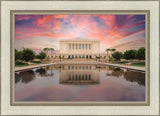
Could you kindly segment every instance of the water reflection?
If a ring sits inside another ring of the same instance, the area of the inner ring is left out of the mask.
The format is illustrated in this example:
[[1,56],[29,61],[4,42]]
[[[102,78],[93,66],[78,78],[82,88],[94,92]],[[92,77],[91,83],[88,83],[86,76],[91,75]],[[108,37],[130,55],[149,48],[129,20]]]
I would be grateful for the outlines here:
[[36,78],[36,74],[39,74],[41,78],[42,77],[53,77],[54,76],[53,69],[52,70],[53,66],[52,68],[48,67],[44,67],[46,68],[39,68],[34,70],[30,70],[21,72],[16,72],[15,75],[15,83],[21,82],[24,83],[28,83],[35,79]]
[[107,71],[106,75],[109,76],[119,77],[123,75],[124,74],[124,70],[123,70],[119,68],[115,68],[111,67],[109,69],[113,71],[109,72],[111,71]]
[[45,76],[46,74],[46,70],[42,68],[39,69],[38,70],[37,68],[36,73],[38,73],[42,76]]
[[29,70],[29,71],[20,72],[15,74],[15,83],[16,83],[20,81],[23,83],[27,83],[30,82],[35,79],[35,72],[33,70]]
[[124,78],[128,81],[132,82],[136,82],[140,85],[145,86],[145,74],[140,72],[136,72],[136,73],[133,71],[128,71],[124,73]]
[[124,69],[116,68],[110,66],[109,65],[108,70],[106,74],[107,76],[120,77],[125,77],[123,78],[130,82],[137,82],[139,85],[144,86],[145,86],[145,73],[139,72],[137,70],[137,72],[129,70]]
[[106,71],[106,76],[118,77],[122,77],[128,81],[131,82],[137,82],[139,85],[144,86],[145,86],[145,73],[132,71],[124,69],[112,67],[112,66],[88,65],[55,65],[57,66],[52,66],[43,68],[39,68],[35,70],[31,70],[17,73],[15,73],[15,83],[19,82],[26,83],[30,82],[35,79],[35,74],[39,74],[42,77],[53,77],[54,75],[53,71],[58,70],[60,71],[59,78],[59,83],[62,84],[78,84],[76,85],[83,84],[99,84],[100,82],[100,70],[102,71]]
[[65,65],[61,70],[59,78],[59,83],[62,84],[75,84],[79,85],[84,84],[99,84],[100,82],[100,73],[98,69],[96,69],[96,66],[76,65]]
[[[52,67],[51,69],[48,67],[45,68],[42,68],[36,69],[35,73],[36,72],[37,73],[42,77],[52,77],[54,75]],[[47,71],[48,71],[51,70],[51,72],[47,73]]]
[[18,101],[145,101],[145,73],[118,68],[109,66],[101,65],[54,65],[52,66],[37,68],[32,70],[20,72],[15,72],[15,100]]

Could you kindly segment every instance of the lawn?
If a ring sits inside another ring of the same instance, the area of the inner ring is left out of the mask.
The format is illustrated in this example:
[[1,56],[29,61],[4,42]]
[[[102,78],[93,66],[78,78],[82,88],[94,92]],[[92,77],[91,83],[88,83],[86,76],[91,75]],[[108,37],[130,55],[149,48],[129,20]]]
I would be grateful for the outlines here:
[[145,67],[145,62],[135,62],[137,63],[132,63],[131,66],[141,67]]
[[122,64],[129,63],[129,61],[120,61],[122,62],[118,62],[118,64]]
[[[15,61],[15,67],[20,67],[29,66],[29,64],[25,62],[21,61]],[[43,63],[39,61],[28,61],[31,63],[36,64],[34,65],[39,64],[46,64],[48,63]]]
[[19,67],[28,66],[30,65],[21,61],[15,61],[15,67]]
[[[116,64],[125,65],[127,63],[131,63],[130,66],[143,67],[145,67],[145,62],[143,61],[139,62],[141,61],[134,62],[136,61],[123,61],[115,63],[112,64]],[[133,62],[133,63],[132,64],[132,62]]]
[[39,61],[30,61],[31,63],[40,64],[42,63]]

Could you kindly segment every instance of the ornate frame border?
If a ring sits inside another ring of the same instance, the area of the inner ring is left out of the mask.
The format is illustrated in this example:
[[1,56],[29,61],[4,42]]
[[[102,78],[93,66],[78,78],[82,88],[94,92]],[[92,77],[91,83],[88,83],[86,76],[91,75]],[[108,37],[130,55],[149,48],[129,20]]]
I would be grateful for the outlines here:
[[[67,11],[69,10],[51,11],[32,11],[34,10],[28,11],[23,11],[15,10],[10,12],[11,20],[11,26],[10,31],[11,39],[10,37],[11,43],[11,49],[10,47],[11,53],[11,66],[11,78],[10,76],[11,82],[10,88],[11,90],[11,97],[10,95],[11,101],[10,99],[11,105],[16,106],[20,105],[23,106],[35,106],[39,105],[52,106],[66,106],[64,105],[71,106],[84,106],[88,105],[105,106],[112,106],[116,105],[123,106],[130,106],[128,105],[135,106],[144,106],[149,105],[149,98],[150,100],[149,93],[150,93],[149,86],[149,78],[150,72],[149,74],[150,68],[150,64],[149,60],[150,52],[149,50],[150,46],[150,34],[148,33],[150,29],[149,24],[150,26],[149,16],[150,18],[150,12],[147,10],[139,11],[141,10],[131,11],[108,11],[106,10],[102,11],[92,10],[88,11],[86,10],[84,11],[76,10]],[[146,67],[145,84],[146,82],[145,89],[145,93],[146,100],[143,102],[135,102],[137,101],[131,102],[130,101],[124,102],[104,102],[106,101],[96,102],[15,102],[14,99],[14,60],[14,21],[14,16],[18,14],[27,14],[31,15],[38,14],[80,14],[78,15],[87,14],[132,14],[141,15],[145,15],[145,21],[146,19],[145,26],[146,46],[146,53],[147,51],[146,60]]]
[[[18,106],[37,106],[41,105],[50,106],[61,106],[65,105],[69,106],[71,105],[80,106],[84,106],[85,104],[77,103],[72,104],[64,103],[39,103],[41,104],[33,103],[22,103],[24,102],[18,103],[14,102],[13,97],[13,84],[14,70],[13,63],[14,65],[14,50],[12,48],[14,48],[14,46],[15,45],[11,44],[11,60],[12,59],[10,63],[11,63],[11,84],[10,82],[11,88],[11,94],[12,96],[10,100],[10,105]],[[136,106],[140,106],[149,105],[150,101],[149,100],[149,95],[147,98],[147,102],[138,104],[139,103],[97,103],[93,104],[91,103],[87,103],[86,105],[106,106],[107,105],[111,106],[115,105],[126,106],[131,106],[129,105]],[[150,19],[149,18],[149,11],[144,11],[148,14],[146,15],[148,22],[147,20],[146,26],[147,24],[146,36],[147,38],[146,45],[147,47],[151,44],[149,42],[149,38],[150,34],[148,33],[147,35],[147,32],[150,32],[149,29],[150,29],[149,24]],[[14,26],[13,23],[13,17],[14,13],[23,13],[26,11],[11,11],[11,33],[10,33],[13,37],[13,30],[12,30]],[[148,85],[146,88],[147,88],[147,94],[148,96],[150,92],[149,89],[149,77],[147,76],[147,79],[145,80],[148,80],[146,84]],[[147,71],[146,75],[148,75],[149,75],[150,64],[151,63],[147,62]],[[149,56],[150,52],[148,48],[147,50],[147,59],[149,62]],[[1,1],[22,1],[20,0],[1,0],[0,3],[0,7],[1,5]],[[143,1],[159,1],[159,5],[160,3],[160,1],[158,0],[140,0]],[[66,12],[67,11],[55,11],[59,14]],[[79,1],[77,0],[59,0],[62,1]],[[43,0],[27,0],[29,1],[45,1]],[[115,1],[130,1],[128,0],[112,0]],[[96,11],[88,11],[92,14],[93,13],[94,15]],[[102,1],[113,1],[111,0],[99,0]],[[48,1],[58,1],[56,0],[45,0]],[[13,39],[11,39],[11,43],[14,43]],[[29,14],[33,11],[27,11]],[[155,116],[159,116],[160,114],[160,109],[159,111],[159,115],[155,115]],[[87,0],[90,1],[98,1],[96,0]],[[68,11],[74,13],[76,12],[74,11]],[[40,11],[38,12],[42,13],[44,12]],[[159,23],[160,21],[160,15],[159,17]],[[0,116],[1,114],[1,108],[0,110]],[[134,1],[139,1],[137,0],[131,0]],[[159,8],[159,13],[160,11],[160,6]],[[0,22],[1,20],[1,15],[0,17]],[[160,75],[160,70],[159,72],[159,77]],[[159,41],[159,45],[160,47],[160,43]],[[0,55],[2,58],[1,54],[0,52]],[[159,82],[160,84],[160,80],[159,78]],[[160,86],[159,84],[159,88],[160,90]],[[0,87],[0,91],[1,93],[1,89]],[[159,94],[159,98],[160,100],[160,96]],[[1,101],[1,97],[0,95],[0,99]],[[159,106],[160,108],[160,104],[159,102]],[[0,25],[1,27],[1,22]],[[160,28],[160,23],[159,26]],[[1,36],[1,31],[0,34]],[[1,39],[0,42],[1,44]],[[160,56],[160,51],[159,54]],[[0,63],[1,65],[1,60]],[[1,78],[0,81],[1,83]],[[10,115],[5,115],[8,116]],[[53,11],[52,12],[53,14]],[[77,12],[76,13],[77,15]],[[159,35],[160,37],[160,34]],[[160,61],[160,58],[159,59]],[[160,64],[159,65],[160,67]]]

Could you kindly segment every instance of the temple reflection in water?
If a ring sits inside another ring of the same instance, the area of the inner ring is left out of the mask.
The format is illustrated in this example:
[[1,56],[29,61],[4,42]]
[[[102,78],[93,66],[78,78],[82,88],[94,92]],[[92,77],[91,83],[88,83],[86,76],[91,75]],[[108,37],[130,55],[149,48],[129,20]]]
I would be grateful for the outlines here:
[[96,68],[96,66],[88,65],[63,65],[63,69],[61,66],[61,69],[59,81],[60,84],[74,84],[78,85],[87,84],[99,84],[100,82],[100,73],[99,69]]
[[[44,67],[34,69],[25,71],[15,72],[15,101],[145,101],[145,73],[142,72],[123,69],[117,67],[113,67],[104,65],[77,65],[66,64],[64,65],[55,65]],[[26,94],[26,90],[30,91]]]
[[39,68],[32,70],[24,71],[15,73],[15,83],[21,82],[24,83],[28,83],[32,81],[33,80],[35,80],[36,76],[43,77],[55,78],[55,71],[59,71],[59,75],[57,76],[59,81],[59,84],[82,85],[100,84],[100,73],[104,72],[107,78],[108,77],[121,78],[125,79],[125,80],[133,83],[134,82],[141,86],[145,86],[145,73],[141,72],[137,72],[125,69],[118,68],[104,65],[55,65],[47,67]]

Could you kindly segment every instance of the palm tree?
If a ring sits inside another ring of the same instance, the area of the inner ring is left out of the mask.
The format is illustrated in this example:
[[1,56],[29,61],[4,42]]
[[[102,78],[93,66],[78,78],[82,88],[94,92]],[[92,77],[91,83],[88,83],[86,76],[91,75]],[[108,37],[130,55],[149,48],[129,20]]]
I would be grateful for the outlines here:
[[44,48],[43,51],[47,51],[48,54],[48,49],[50,48]]
[[51,54],[52,57],[52,53],[54,50],[54,48],[50,48]]
[[116,49],[111,49],[111,53],[112,55],[115,50],[116,52]]
[[106,49],[106,51],[111,51],[111,49]]
[[108,60],[109,53],[108,52],[112,50],[110,49],[106,49],[107,53],[107,58]]
[[50,48],[51,51],[54,51],[54,48]]
[[47,59],[48,57],[48,51],[51,49],[47,48],[42,49],[45,51],[47,51]]
[[111,49],[112,51],[116,51],[116,49]]

